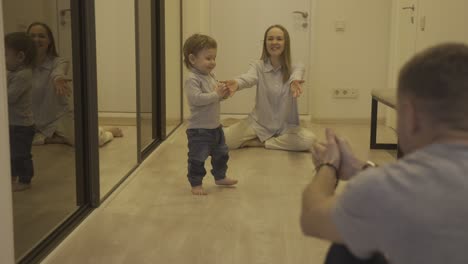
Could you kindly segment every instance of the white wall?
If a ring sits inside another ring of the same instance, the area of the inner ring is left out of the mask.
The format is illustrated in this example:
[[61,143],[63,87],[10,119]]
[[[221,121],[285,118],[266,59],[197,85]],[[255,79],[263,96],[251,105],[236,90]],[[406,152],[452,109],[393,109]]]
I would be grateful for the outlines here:
[[34,22],[44,22],[50,26],[55,36],[57,36],[56,23],[56,0],[38,0],[34,1],[26,0],[3,0],[3,9],[8,11],[3,14],[5,28],[4,29],[6,33],[17,31],[25,31],[28,25]]
[[[210,21],[209,17],[210,11],[210,0],[182,0],[183,12],[183,42],[192,34],[197,33],[210,34]],[[190,114],[190,112],[187,101],[186,96],[183,96],[184,100],[184,118],[187,118]],[[186,68],[184,66],[184,77],[187,72]]]
[[138,17],[139,45],[138,49],[139,55],[139,72],[140,100],[140,108],[142,113],[152,113],[152,79],[153,75],[152,54],[152,42],[151,34],[147,34],[152,31],[151,29],[152,25],[151,18],[151,4],[152,0],[138,0]]
[[184,40],[192,34],[197,33],[209,34],[210,28],[210,22],[209,18],[210,10],[210,0],[182,0],[183,4],[183,32]]
[[98,108],[99,112],[105,112],[132,113],[133,118],[136,111],[136,69],[135,36],[135,10],[134,1],[122,0],[100,0],[95,2],[96,22],[96,43],[98,91]]
[[[8,121],[7,93],[6,78],[6,73],[4,56],[0,56],[0,147],[0,175],[0,231],[0,263],[9,264],[15,263],[14,258],[13,218],[12,203],[11,181],[10,166],[9,140]],[[3,23],[3,17],[0,17],[0,36],[4,36]],[[4,55],[4,42],[0,40],[0,54]],[[2,5],[2,1],[0,0],[0,14],[3,14]]]
[[168,123],[173,123],[174,120],[179,120],[181,113],[180,107],[181,107],[180,99],[182,95],[181,88],[181,77],[182,79],[181,66],[182,61],[181,54],[181,22],[180,24],[181,16],[181,5],[180,0],[167,0],[165,3],[165,29],[166,69],[166,119]]
[[3,15],[4,29],[6,33],[20,31],[24,32],[31,23],[36,22],[43,22],[49,26],[55,39],[55,43],[59,54],[63,56],[63,55],[59,49],[59,39],[57,17],[57,0],[38,0],[34,1],[28,0],[3,0],[3,7],[5,11]]
[[[388,72],[388,57],[390,34],[390,23],[391,1],[362,0],[358,1],[336,0],[316,0],[313,39],[315,48],[312,52],[311,72],[312,80],[311,117],[317,120],[366,119],[370,117],[370,91],[375,88],[386,88]],[[333,99],[330,91],[335,88],[352,88],[359,89],[360,96],[356,99]],[[336,32],[333,25],[336,20],[345,21],[346,27],[345,32]]]

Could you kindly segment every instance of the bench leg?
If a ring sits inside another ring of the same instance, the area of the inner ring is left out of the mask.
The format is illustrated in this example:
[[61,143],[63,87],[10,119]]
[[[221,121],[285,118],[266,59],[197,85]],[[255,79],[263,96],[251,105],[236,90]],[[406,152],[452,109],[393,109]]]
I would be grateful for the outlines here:
[[371,111],[371,118],[370,139],[370,149],[383,149],[390,150],[397,149],[397,144],[388,144],[378,143],[376,142],[377,132],[377,123],[378,105],[378,101],[374,98],[372,96]]
[[372,98],[371,109],[371,118],[370,137],[370,148],[373,149],[376,147],[376,137],[377,123],[378,103],[374,98]]
[[402,158],[404,154],[403,153],[401,149],[399,143],[397,146],[397,158]]

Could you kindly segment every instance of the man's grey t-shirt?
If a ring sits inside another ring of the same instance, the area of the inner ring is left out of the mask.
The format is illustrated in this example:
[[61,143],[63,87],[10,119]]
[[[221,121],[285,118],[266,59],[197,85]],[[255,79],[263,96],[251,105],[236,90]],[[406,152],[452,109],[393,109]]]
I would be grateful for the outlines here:
[[468,183],[468,145],[446,144],[434,144],[411,154],[393,164],[363,171],[349,182],[342,195],[338,198],[337,205],[333,213],[333,219],[344,242],[356,256],[365,257],[374,251],[378,251],[386,255],[392,264],[415,264],[468,263]]

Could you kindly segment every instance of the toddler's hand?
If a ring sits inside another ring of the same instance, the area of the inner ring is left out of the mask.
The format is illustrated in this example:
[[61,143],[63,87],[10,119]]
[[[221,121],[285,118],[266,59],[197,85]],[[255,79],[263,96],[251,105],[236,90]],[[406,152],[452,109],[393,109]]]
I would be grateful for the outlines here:
[[233,96],[236,91],[237,91],[239,87],[237,81],[233,80],[228,80],[220,82],[224,84],[227,86],[229,94],[229,96]]
[[229,90],[225,83],[221,83],[223,82],[218,82],[215,88],[215,90],[220,97],[224,99],[226,99],[227,98],[229,94]]

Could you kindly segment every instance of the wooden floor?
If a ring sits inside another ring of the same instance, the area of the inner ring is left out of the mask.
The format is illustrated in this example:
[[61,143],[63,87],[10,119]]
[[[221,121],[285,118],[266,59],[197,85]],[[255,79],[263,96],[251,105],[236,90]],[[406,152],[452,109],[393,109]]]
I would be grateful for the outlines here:
[[[211,175],[205,176],[204,185],[210,194],[204,197],[192,197],[186,177],[187,143],[183,125],[148,158],[126,182],[99,208],[94,211],[43,263],[54,264],[77,263],[138,263],[188,263],[192,264],[287,263],[322,263],[329,243],[302,236],[299,225],[300,196],[304,187],[315,174],[309,153],[303,153],[267,150],[260,148],[249,148],[231,151],[228,172],[229,176],[240,180],[236,188],[222,188],[215,186]],[[382,164],[394,161],[395,153],[384,151],[369,151],[369,125],[328,125],[349,139],[357,154],[364,159],[370,158]],[[394,132],[387,128],[380,128],[381,138],[395,142]],[[322,139],[324,126],[304,123]],[[211,165],[207,162],[208,172]]]

